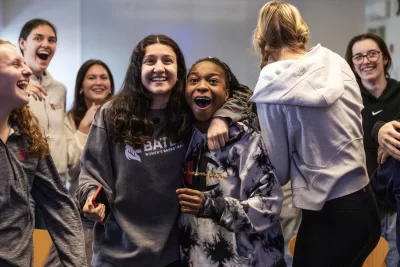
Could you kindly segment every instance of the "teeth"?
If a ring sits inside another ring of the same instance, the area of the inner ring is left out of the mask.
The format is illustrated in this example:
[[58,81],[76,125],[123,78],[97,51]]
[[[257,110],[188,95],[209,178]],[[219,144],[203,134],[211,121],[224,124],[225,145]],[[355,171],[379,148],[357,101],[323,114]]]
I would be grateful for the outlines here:
[[18,81],[17,84],[18,87],[22,89],[23,89],[28,86],[28,83],[30,82],[26,81]]
[[20,85],[28,85],[28,82],[26,81],[18,81],[17,84]]
[[374,67],[367,67],[363,69],[361,70],[363,71],[370,71],[374,69]]
[[164,77],[155,77],[150,80],[154,81],[164,81],[168,80]]
[[207,101],[211,99],[207,97],[206,97],[196,97],[195,100],[202,100]]
[[39,51],[38,54],[42,54],[49,55],[49,52],[45,51]]

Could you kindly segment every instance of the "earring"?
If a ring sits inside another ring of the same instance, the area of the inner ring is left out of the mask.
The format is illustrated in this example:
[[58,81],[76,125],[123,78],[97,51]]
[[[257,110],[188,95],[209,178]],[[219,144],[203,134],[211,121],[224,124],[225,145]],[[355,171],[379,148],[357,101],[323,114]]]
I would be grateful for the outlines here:
[[83,93],[83,91],[81,89],[79,93],[81,96]]
[[113,92],[109,91],[109,95],[111,95],[111,93]]

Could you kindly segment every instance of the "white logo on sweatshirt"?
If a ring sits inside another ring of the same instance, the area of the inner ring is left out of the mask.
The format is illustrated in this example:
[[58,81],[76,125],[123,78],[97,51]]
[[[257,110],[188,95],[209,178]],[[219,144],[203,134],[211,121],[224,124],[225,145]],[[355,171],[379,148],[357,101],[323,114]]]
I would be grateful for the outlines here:
[[372,112],[373,117],[374,116],[382,112],[384,110],[380,110],[375,112],[373,110]]
[[125,148],[125,155],[128,160],[135,160],[139,162],[141,162],[141,159],[138,154],[143,152],[140,150],[142,149],[135,149],[129,145],[126,145]]

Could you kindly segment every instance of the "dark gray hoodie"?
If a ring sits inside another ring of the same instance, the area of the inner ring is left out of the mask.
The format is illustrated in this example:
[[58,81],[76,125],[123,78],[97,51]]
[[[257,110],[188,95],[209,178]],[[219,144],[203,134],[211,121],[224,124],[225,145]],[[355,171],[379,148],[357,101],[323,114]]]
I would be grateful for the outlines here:
[[[104,226],[97,223],[94,229],[95,235],[92,266],[108,266],[129,267],[133,266],[150,267],[164,266],[180,259],[176,219],[179,211],[178,199],[175,190],[182,185],[182,169],[186,148],[184,143],[173,143],[167,138],[160,138],[146,142],[139,149],[135,149],[128,145],[114,143],[110,136],[112,120],[110,118],[111,109],[109,104],[105,104],[98,113],[91,127],[87,142],[81,158],[82,163],[77,197],[83,208],[86,198],[93,194],[100,183],[105,187],[112,209],[111,215]],[[160,123],[165,120],[165,110],[150,110],[149,118],[159,118]]]

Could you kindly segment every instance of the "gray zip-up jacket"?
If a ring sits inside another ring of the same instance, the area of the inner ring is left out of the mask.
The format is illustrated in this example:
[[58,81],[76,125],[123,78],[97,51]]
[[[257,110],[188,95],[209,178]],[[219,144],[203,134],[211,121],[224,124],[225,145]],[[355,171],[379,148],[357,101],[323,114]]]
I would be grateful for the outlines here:
[[188,214],[182,213],[179,220],[181,253],[184,266],[203,267],[219,266],[242,267],[269,267],[276,266],[283,256],[283,238],[279,218],[282,202],[282,191],[266,152],[260,132],[254,131],[246,121],[233,124],[229,129],[229,140],[225,147],[219,150],[211,151],[207,149],[206,135],[195,129],[189,148],[184,169],[186,187],[204,192],[205,196],[204,206],[196,217]]
[[33,245],[32,236],[34,228],[34,215],[30,207],[29,193],[41,209],[49,232],[64,266],[73,267],[86,267],[86,262],[83,232],[77,208],[70,196],[61,179],[50,156],[39,157],[27,152],[28,148],[27,140],[17,127],[13,127],[6,143],[0,140],[0,260],[0,267],[24,267],[33,266]]

